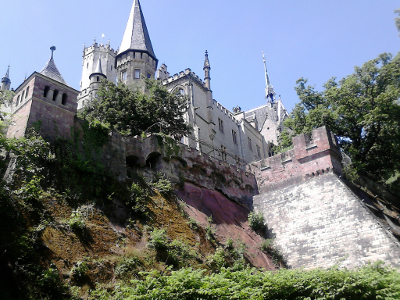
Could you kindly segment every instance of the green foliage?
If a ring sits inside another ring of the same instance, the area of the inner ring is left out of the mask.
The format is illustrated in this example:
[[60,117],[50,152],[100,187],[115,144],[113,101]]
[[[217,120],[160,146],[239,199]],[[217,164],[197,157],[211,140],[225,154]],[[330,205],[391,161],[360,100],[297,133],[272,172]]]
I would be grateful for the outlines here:
[[215,241],[215,236],[214,238],[215,233],[215,229],[212,226],[213,218],[211,214],[208,218],[207,216],[207,225],[205,229],[205,233],[206,237],[207,240],[213,242]]
[[189,134],[191,130],[191,126],[185,123],[183,116],[186,109],[187,99],[183,96],[170,93],[158,81],[149,79],[145,81],[147,90],[145,94],[138,91],[131,91],[128,87],[121,83],[117,85],[108,81],[103,81],[98,92],[98,97],[93,100],[90,104],[83,109],[81,116],[91,123],[95,122],[95,119],[99,120],[109,128],[117,131],[124,135],[131,136],[140,136],[143,132],[148,133],[153,133],[162,132],[169,135],[176,136],[180,136]]
[[291,114],[291,118],[286,119],[284,124],[295,134],[310,133],[312,129],[325,125],[337,135],[341,149],[351,158],[354,168],[358,173],[366,175],[372,179],[384,181],[393,175],[395,171],[400,169],[400,158],[398,151],[400,144],[400,106],[395,104],[400,95],[400,56],[396,56],[392,61],[391,55],[384,53],[377,58],[367,62],[361,67],[355,67],[355,72],[338,82],[333,77],[324,86],[324,91],[319,92],[310,86],[306,86],[307,80],[303,78],[298,80],[296,90],[300,100]]
[[264,217],[262,213],[263,212],[254,213],[256,212],[251,212],[248,214],[248,218],[249,226],[254,230],[262,230],[266,228]]
[[137,267],[140,263],[140,260],[136,257],[126,257],[118,263],[115,269],[115,273],[116,277],[122,279],[126,278],[130,278],[132,276],[133,272]]
[[207,275],[205,270],[196,270],[189,268],[184,268],[177,271],[171,271],[171,275],[164,275],[157,272],[143,272],[144,280],[133,280],[129,283],[117,286],[110,297],[105,299],[163,299],[167,300],[182,299],[309,299],[398,299],[400,295],[400,274],[395,270],[383,267],[378,264],[373,265],[367,265],[358,269],[351,270],[335,267],[329,269],[299,270],[280,270],[276,272],[261,272],[255,269],[248,268],[237,271],[227,268],[221,268],[220,273]]
[[187,223],[191,229],[192,228],[193,230],[197,230],[200,226],[199,224],[194,218],[190,217],[189,217],[189,221],[188,219]]
[[399,15],[399,16],[395,18],[395,24],[397,28],[397,29],[400,33],[400,9],[396,9],[394,12]]
[[152,182],[148,182],[149,186],[154,189],[158,191],[163,194],[165,194],[173,191],[174,189],[170,180],[161,172],[158,172],[154,174],[154,176]]
[[275,265],[279,265],[281,263],[286,266],[286,262],[284,257],[282,253],[274,246],[273,239],[267,239],[265,240],[264,240],[260,247],[260,248],[262,251],[268,253]]
[[168,237],[166,233],[165,229],[161,228],[163,229],[155,229],[150,233],[148,245],[149,248],[152,248],[156,250],[166,250],[168,247]]
[[75,210],[73,211],[72,212],[70,218],[67,222],[67,223],[71,228],[73,231],[82,232],[86,227],[86,223],[85,218],[81,211],[79,210]]
[[70,276],[74,278],[74,280],[79,281],[83,279],[87,276],[88,268],[87,263],[84,261],[78,261],[75,265],[71,270],[70,272]]
[[131,208],[134,213],[140,214],[145,216],[148,214],[148,210],[146,205],[148,197],[148,192],[137,183],[132,183],[132,184],[129,191],[131,196],[127,199],[126,204],[127,205]]

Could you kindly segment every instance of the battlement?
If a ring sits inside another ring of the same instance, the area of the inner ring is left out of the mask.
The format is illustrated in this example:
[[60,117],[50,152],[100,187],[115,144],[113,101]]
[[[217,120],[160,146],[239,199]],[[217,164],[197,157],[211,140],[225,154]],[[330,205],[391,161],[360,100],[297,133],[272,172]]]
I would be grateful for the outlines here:
[[224,114],[228,116],[230,119],[238,124],[240,123],[234,116],[234,114],[228,109],[224,107],[224,106],[214,99],[213,100],[213,105],[215,105],[217,109],[221,110]]
[[[181,78],[188,76],[190,76],[200,85],[205,88],[207,88],[205,84],[201,78],[193,72],[192,72],[190,68],[185,69],[185,70],[168,77],[169,78],[162,79],[162,84],[165,85],[166,85]],[[168,73],[167,73],[168,75],[170,74]]]
[[256,177],[260,193],[262,193],[280,188],[312,178],[327,173],[334,172],[338,174],[342,174],[341,161],[341,155],[336,138],[325,126],[316,129],[312,131],[311,135],[302,134],[292,138],[293,144],[293,149],[253,163],[249,165],[249,171],[254,172]]
[[95,52],[99,51],[108,53],[114,56],[114,57],[118,54],[118,50],[119,49],[115,50],[112,48],[111,48],[109,43],[105,45],[103,44],[94,43],[94,44],[88,47],[87,48],[84,44],[83,57],[93,52]]

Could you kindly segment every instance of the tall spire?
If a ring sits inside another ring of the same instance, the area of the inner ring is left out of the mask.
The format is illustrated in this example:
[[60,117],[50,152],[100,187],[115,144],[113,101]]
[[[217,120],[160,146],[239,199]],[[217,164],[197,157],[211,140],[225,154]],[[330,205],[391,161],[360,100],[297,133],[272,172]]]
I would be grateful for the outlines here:
[[205,60],[203,69],[205,72],[205,79],[204,79],[206,87],[209,89],[210,89],[210,79],[211,81],[210,74],[210,65],[208,57],[208,52],[206,49],[205,54]]
[[55,80],[67,85],[67,84],[60,73],[55,64],[53,58],[53,53],[56,49],[55,45],[50,48],[51,52],[51,56],[49,60],[41,71],[40,73]]
[[130,13],[129,17],[123,38],[119,50],[119,54],[124,52],[128,50],[138,50],[147,51],[155,60],[156,58],[154,53],[149,35],[141,8],[139,0],[134,0]]
[[265,88],[265,96],[267,100],[268,103],[273,102],[274,102],[275,98],[275,93],[273,89],[273,85],[270,82],[267,70],[265,55],[264,54],[262,50],[263,56],[263,60],[265,72],[266,87]]
[[2,82],[1,80],[2,85],[0,89],[1,90],[10,90],[11,82],[10,78],[9,77],[9,71],[10,67],[9,65],[7,71],[5,75],[2,79]]

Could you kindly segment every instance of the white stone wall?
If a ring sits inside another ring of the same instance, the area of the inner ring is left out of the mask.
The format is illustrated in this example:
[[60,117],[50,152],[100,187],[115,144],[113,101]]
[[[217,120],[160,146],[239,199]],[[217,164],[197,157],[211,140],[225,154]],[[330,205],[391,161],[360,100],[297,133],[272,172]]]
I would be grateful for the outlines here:
[[295,268],[303,267],[307,269],[319,267],[329,267],[340,261],[340,265],[352,268],[373,261],[381,260],[396,267],[400,266],[400,250],[399,243],[391,233],[385,229],[379,221],[352,191],[335,175],[331,173],[297,184],[292,185],[281,189],[254,196],[254,209],[263,213],[271,235],[275,237],[275,244],[286,257],[289,265]]

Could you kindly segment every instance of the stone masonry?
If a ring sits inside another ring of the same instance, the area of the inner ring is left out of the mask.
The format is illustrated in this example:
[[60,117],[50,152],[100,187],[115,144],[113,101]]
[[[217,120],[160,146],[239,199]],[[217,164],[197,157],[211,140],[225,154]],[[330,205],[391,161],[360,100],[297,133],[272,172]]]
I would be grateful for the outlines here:
[[381,260],[394,266],[400,266],[400,246],[397,240],[393,235],[358,196],[340,178],[340,156],[334,136],[324,127],[314,130],[311,137],[304,135],[297,136],[293,139],[294,149],[251,165],[255,171],[260,194],[253,197],[254,209],[263,213],[270,234],[274,239],[275,246],[279,248],[287,259],[288,264],[294,268],[330,267],[336,263],[348,267],[356,267],[371,261]]

